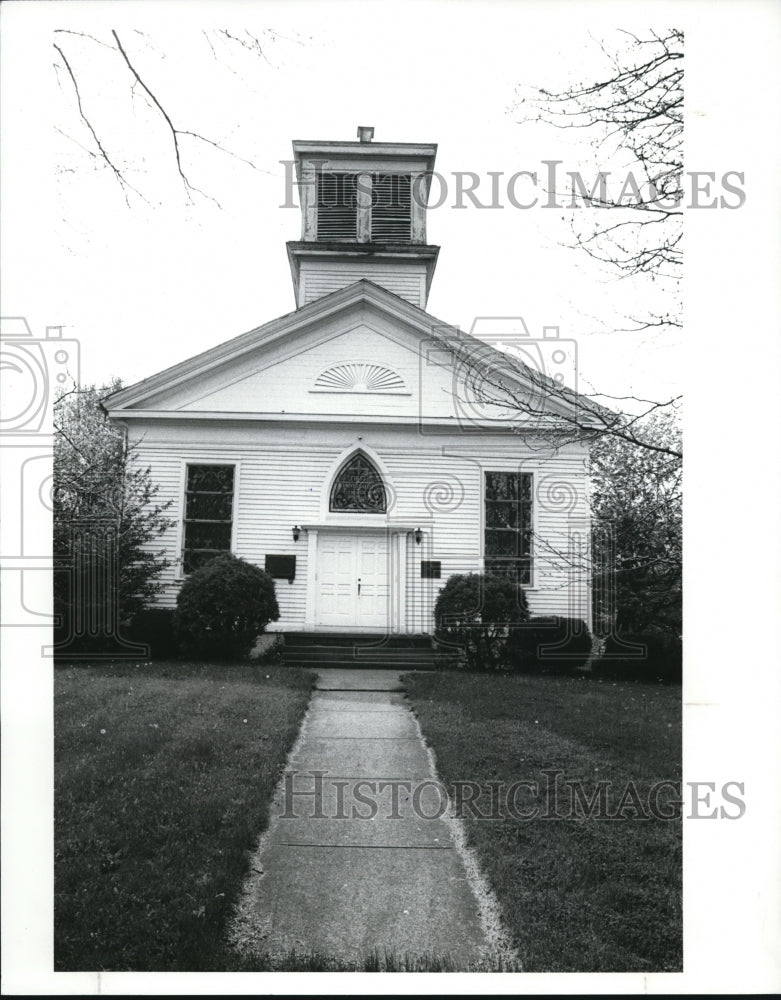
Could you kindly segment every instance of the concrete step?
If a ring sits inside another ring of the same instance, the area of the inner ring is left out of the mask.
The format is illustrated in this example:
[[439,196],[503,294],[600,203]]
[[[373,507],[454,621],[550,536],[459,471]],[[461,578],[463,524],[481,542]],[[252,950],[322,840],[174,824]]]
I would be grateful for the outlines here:
[[313,644],[305,646],[285,646],[285,652],[295,653],[297,655],[342,655],[346,653],[362,658],[375,656],[395,658],[426,657],[432,654],[433,650],[429,648],[424,648],[408,647],[410,648],[379,646],[375,647],[358,644],[332,645],[317,645]]
[[283,662],[289,665],[361,669],[433,669],[438,661],[431,652],[427,655],[359,656],[352,655],[352,650],[330,650],[326,656],[309,650],[305,652],[292,650],[283,653]]
[[314,663],[310,661],[300,661],[292,659],[284,661],[285,666],[318,670],[327,669],[357,671],[369,670],[376,671],[405,672],[422,670],[428,671],[437,669],[437,664],[433,661],[426,663],[419,662],[404,664],[398,662],[392,663],[381,661],[369,663],[363,663],[353,660],[340,661],[336,660],[323,663]]
[[436,669],[436,660],[430,635],[391,635],[387,636],[344,632],[336,633],[311,632],[307,633],[286,633],[282,659],[288,665],[350,669],[383,669],[387,670]]
[[290,632],[283,634],[286,648],[290,647],[315,646],[353,646],[385,648],[415,648],[430,649],[433,638],[427,634],[419,634],[401,635],[395,634],[387,635],[364,633],[338,632]]

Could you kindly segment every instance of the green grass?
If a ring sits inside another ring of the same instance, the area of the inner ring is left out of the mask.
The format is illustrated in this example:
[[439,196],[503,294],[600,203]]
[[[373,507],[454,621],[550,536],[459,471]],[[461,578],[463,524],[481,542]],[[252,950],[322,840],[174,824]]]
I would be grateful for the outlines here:
[[[679,971],[682,967],[681,861],[681,820],[635,819],[633,810],[627,808],[624,821],[581,817],[572,819],[515,819],[504,810],[502,819],[478,820],[465,811],[466,834],[501,904],[504,921],[526,971]],[[611,782],[608,811],[615,814],[623,787],[632,780],[644,805],[653,782],[681,779],[681,687],[597,681],[588,678],[486,675],[450,673],[407,675],[409,696],[427,741],[435,750],[440,777],[446,782],[475,780],[486,797],[490,781],[510,783],[522,779],[545,785],[544,769],[562,769],[561,781],[580,781],[590,794],[598,780]],[[545,803],[530,795],[516,800],[524,814]],[[558,812],[569,815],[569,791],[564,785]]]
[[443,956],[433,953],[422,955],[400,955],[394,952],[375,949],[360,961],[348,961],[324,953],[293,950],[285,954],[273,956],[255,956],[237,961],[230,971],[288,971],[321,972],[460,972],[468,971],[485,972],[511,972],[522,971],[499,957],[466,968],[464,963],[450,955]]
[[225,925],[248,868],[249,854],[267,823],[270,800],[309,699],[313,676],[303,671],[267,667],[157,664],[58,667],[55,672],[55,970],[98,970],[167,971],[229,969],[237,962],[224,945]]

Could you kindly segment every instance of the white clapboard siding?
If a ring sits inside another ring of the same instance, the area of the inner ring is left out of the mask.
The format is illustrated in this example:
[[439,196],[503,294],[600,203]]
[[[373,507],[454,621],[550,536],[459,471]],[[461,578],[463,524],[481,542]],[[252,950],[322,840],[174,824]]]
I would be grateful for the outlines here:
[[[135,459],[149,468],[159,488],[158,501],[172,500],[169,516],[176,522],[156,544],[172,563],[162,578],[166,586],[157,603],[173,607],[181,579],[179,573],[185,463],[190,462],[236,462],[238,494],[234,506],[234,552],[263,567],[267,553],[296,555],[296,581],[277,580],[276,586],[281,615],[280,628],[304,627],[307,591],[307,535],[293,542],[292,525],[320,524],[327,515],[327,500],[336,463],[355,447],[363,447],[385,469],[391,505],[387,518],[378,515],[378,526],[395,523],[422,527],[423,539],[419,546],[406,535],[406,600],[407,628],[429,632],[435,595],[451,574],[480,571],[483,563],[483,474],[485,470],[525,471],[534,473],[535,566],[533,583],[527,592],[531,613],[569,615],[590,620],[588,574],[576,559],[571,567],[563,556],[574,534],[587,535],[588,525],[584,449],[572,443],[552,452],[536,441],[533,448],[519,436],[425,435],[415,428],[374,425],[285,425],[199,421],[133,421],[132,434],[139,443]],[[441,560],[442,580],[420,580],[420,559]]]
[[361,261],[353,265],[342,263],[330,266],[320,262],[302,262],[299,283],[299,307],[363,279],[367,279],[385,288],[421,308],[426,305],[426,268],[423,264],[416,266],[410,261],[400,265],[384,262]]

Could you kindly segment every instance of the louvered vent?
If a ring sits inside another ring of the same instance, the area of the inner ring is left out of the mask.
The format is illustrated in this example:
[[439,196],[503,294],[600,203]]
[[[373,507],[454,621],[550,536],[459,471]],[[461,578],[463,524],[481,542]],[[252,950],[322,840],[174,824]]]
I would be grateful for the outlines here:
[[[317,202],[317,240],[357,240],[357,220],[359,211],[366,214],[365,232],[369,233],[368,204],[359,209],[357,193],[357,174],[324,172],[318,175]],[[398,174],[373,174],[371,180],[371,241],[381,243],[410,243],[412,238],[411,203],[411,176]]]
[[366,362],[346,363],[333,366],[320,374],[315,383],[315,389],[323,391],[377,393],[403,393],[406,389],[405,383],[397,373],[383,366]]
[[411,241],[411,179],[409,175],[389,174],[374,176],[373,183],[371,236],[373,242],[399,243]]
[[317,234],[318,239],[356,240],[357,195],[356,190],[356,174],[321,173],[318,177]]

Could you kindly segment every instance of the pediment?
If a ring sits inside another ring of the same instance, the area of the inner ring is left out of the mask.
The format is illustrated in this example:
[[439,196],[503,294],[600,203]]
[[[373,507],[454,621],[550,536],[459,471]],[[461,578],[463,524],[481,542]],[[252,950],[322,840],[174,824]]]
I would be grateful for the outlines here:
[[[459,419],[459,404],[466,400],[474,409],[474,393],[486,374],[502,370],[503,390],[540,396],[540,384],[531,373],[485,343],[465,334],[365,279],[117,393],[103,401],[106,409],[114,417],[186,414],[258,416],[268,417],[276,414],[329,417],[384,417],[408,421],[418,418]],[[549,409],[552,416],[571,404],[564,398],[552,398]],[[502,406],[488,406],[493,421],[501,420]]]

